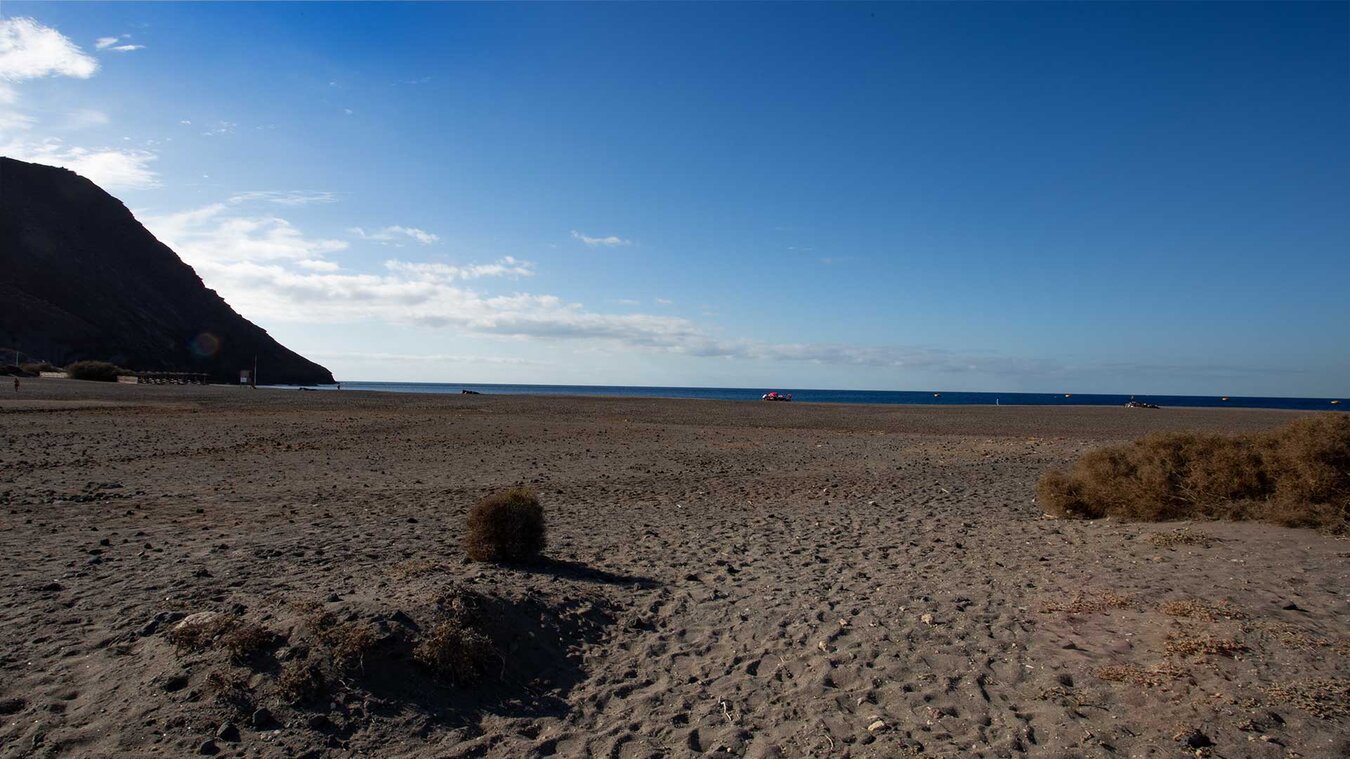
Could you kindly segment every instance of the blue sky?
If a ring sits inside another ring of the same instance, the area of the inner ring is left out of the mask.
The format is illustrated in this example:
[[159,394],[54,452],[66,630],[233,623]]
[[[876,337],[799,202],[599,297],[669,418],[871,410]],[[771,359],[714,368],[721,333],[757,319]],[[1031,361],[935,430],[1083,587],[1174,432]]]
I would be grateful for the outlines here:
[[344,379],[1319,396],[1350,393],[1350,41],[1347,3],[647,4],[377,4],[35,3],[6,0],[0,42],[0,153],[74,168],[104,185],[243,314]]

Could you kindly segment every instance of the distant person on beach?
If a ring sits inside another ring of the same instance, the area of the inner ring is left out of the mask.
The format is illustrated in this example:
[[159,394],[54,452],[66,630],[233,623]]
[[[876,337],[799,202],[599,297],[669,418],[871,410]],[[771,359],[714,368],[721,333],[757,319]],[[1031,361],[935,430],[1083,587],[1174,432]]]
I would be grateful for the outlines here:
[[19,377],[15,376],[13,381],[15,393],[20,391],[20,381]]

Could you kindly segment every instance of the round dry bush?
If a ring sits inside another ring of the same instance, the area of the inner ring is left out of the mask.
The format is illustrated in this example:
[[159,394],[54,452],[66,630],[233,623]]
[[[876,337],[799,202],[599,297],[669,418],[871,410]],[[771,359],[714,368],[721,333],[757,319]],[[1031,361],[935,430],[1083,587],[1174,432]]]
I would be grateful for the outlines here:
[[546,544],[546,529],[543,509],[533,490],[526,488],[515,488],[487,497],[475,504],[469,512],[465,545],[468,557],[476,561],[499,562],[525,562],[536,559]]

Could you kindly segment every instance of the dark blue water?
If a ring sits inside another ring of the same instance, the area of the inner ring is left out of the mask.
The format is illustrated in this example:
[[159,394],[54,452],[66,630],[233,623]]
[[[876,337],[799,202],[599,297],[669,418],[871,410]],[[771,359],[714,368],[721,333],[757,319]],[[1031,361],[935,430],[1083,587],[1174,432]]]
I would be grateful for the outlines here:
[[758,389],[743,388],[657,387],[571,385],[523,385],[372,382],[342,382],[342,389],[408,393],[457,394],[466,388],[483,394],[601,396],[703,399],[716,400],[758,400],[769,390],[792,394],[795,402],[870,404],[963,405],[1051,405],[1056,406],[1089,405],[1122,406],[1132,397],[1165,407],[1226,407],[1306,410],[1350,410],[1350,403],[1331,404],[1332,398],[1279,398],[1202,396],[1018,393],[986,393],[919,391],[865,391],[787,388],[783,387]]

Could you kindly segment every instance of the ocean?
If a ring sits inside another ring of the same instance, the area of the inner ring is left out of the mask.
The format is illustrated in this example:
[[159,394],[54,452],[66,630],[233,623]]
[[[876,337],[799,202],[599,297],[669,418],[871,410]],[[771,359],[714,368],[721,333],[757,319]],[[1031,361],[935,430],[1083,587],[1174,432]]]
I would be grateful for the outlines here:
[[[548,395],[677,398],[716,400],[758,400],[769,390],[792,394],[795,402],[921,405],[979,405],[1122,406],[1132,398],[1166,407],[1226,407],[1301,410],[1350,410],[1350,403],[1332,404],[1333,398],[1304,398],[1149,395],[959,392],[935,391],[870,391],[786,388],[733,388],[502,384],[368,382],[342,382],[342,389],[407,393],[457,394],[466,389],[489,395]],[[294,386],[270,386],[286,390]],[[336,388],[317,386],[324,391]]]

